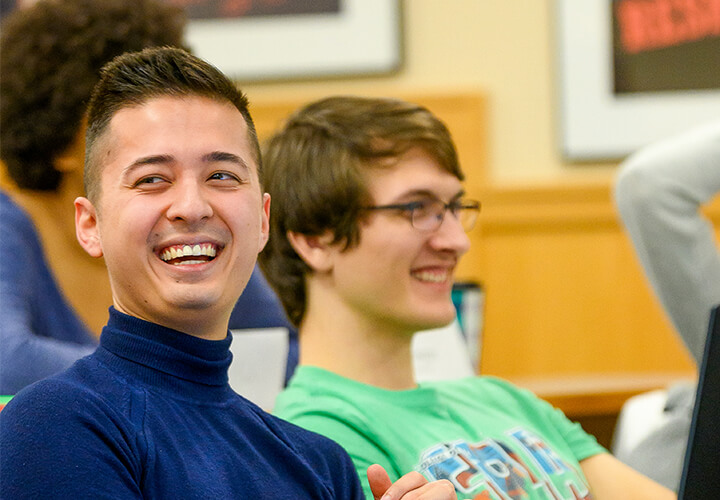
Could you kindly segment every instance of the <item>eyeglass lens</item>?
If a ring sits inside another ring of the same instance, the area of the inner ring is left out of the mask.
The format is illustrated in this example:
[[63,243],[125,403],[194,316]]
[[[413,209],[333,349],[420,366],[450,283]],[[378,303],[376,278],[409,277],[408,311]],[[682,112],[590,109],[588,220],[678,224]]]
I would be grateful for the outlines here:
[[453,214],[460,222],[464,230],[468,231],[473,227],[476,221],[479,210],[479,206],[472,202],[467,202],[461,201],[447,205],[439,200],[433,200],[425,203],[420,207],[415,208],[412,213],[412,224],[416,229],[425,230],[433,230],[438,228],[441,224],[444,218],[446,211],[450,210]]

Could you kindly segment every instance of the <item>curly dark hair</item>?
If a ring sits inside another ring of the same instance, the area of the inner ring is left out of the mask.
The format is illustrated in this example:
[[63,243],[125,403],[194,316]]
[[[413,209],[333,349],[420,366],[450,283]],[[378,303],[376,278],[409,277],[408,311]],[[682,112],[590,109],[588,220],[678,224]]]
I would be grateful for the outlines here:
[[181,46],[186,19],[181,9],[163,3],[159,0],[42,0],[31,7],[15,11],[4,19],[0,36],[0,155],[11,177],[20,187],[38,190],[56,190],[63,175],[53,167],[53,160],[70,146],[81,125],[86,105],[103,65],[119,54],[154,46]]

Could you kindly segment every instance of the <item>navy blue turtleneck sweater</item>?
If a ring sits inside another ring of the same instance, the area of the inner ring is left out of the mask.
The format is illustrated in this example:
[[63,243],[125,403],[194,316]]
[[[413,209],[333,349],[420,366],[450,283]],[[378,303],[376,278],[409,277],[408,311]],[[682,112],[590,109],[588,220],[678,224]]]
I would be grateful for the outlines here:
[[0,412],[0,498],[78,498],[109,499],[144,498],[161,499],[364,498],[351,460],[336,443],[276,418],[230,390],[226,371],[231,361],[230,336],[222,341],[207,341],[111,310],[109,324],[104,327],[97,352],[76,362],[69,370],[24,389]]

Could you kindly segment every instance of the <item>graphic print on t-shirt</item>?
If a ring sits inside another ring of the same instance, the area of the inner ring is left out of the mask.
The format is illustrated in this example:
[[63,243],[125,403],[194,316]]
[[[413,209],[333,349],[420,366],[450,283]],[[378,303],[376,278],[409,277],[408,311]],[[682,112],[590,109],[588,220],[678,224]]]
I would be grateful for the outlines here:
[[471,444],[461,440],[436,445],[422,452],[417,470],[431,480],[446,479],[452,482],[459,493],[472,494],[475,500],[509,500],[532,499],[565,500],[592,500],[587,484],[581,475],[555,452],[543,439],[528,430],[519,428],[507,432],[507,440],[489,439]]

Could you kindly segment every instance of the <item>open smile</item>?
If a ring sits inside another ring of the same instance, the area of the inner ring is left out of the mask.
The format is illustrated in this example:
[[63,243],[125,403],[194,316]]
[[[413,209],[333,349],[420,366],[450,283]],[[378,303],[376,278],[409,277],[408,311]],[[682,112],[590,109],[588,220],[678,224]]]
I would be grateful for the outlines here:
[[446,269],[434,269],[430,270],[426,269],[412,272],[411,275],[416,279],[423,282],[436,283],[442,283],[446,282],[451,279],[452,275],[451,271]]
[[173,245],[162,249],[159,253],[160,258],[165,262],[172,265],[185,265],[200,264],[212,261],[220,250],[217,244],[211,243],[202,243],[200,244],[183,244]]

